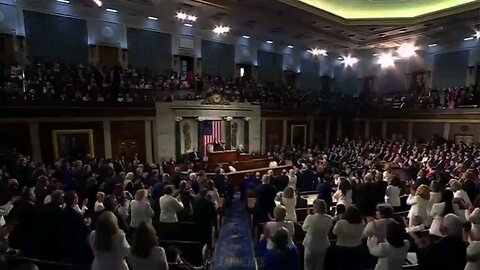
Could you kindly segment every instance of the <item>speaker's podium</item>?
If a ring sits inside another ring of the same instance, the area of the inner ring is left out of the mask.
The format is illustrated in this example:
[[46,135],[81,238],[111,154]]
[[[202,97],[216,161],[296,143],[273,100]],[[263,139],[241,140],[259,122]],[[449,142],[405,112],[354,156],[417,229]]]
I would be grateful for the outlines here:
[[215,151],[208,153],[208,163],[214,164],[225,163],[229,163],[237,160],[237,157],[238,153],[234,150],[228,150],[226,151]]

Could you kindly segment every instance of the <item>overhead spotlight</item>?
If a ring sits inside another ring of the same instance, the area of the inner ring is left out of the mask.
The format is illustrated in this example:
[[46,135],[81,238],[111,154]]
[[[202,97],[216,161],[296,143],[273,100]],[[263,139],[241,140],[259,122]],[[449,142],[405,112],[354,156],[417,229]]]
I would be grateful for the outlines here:
[[473,35],[477,38],[475,39],[480,39],[480,31],[476,31],[475,35]]
[[351,67],[356,64],[358,63],[359,59],[354,57],[348,56],[347,56],[343,58],[342,62],[345,66],[346,67]]
[[249,39],[251,37],[247,35],[243,35],[242,37],[246,39]]
[[193,25],[188,23],[184,23],[183,25],[187,27],[193,27]]
[[57,0],[57,2],[64,3],[64,4],[68,4],[70,2],[67,0]]
[[464,41],[469,41],[474,39],[473,35],[472,37],[470,37],[464,38]]
[[188,14],[184,12],[179,11],[181,12],[177,12],[175,17],[180,20],[184,21],[195,22],[197,19],[197,17],[191,14]]
[[93,0],[95,4],[99,7],[101,7],[103,4],[101,0]]
[[187,18],[187,20],[194,22],[197,20],[197,17],[193,15],[188,15]]
[[291,49],[293,49],[295,47],[291,45],[286,46]]
[[149,16],[148,19],[157,21],[159,19],[157,17]]
[[391,53],[387,53],[379,56],[378,62],[381,66],[381,68],[386,68],[393,67],[395,59]]
[[401,46],[397,49],[397,53],[400,57],[407,58],[415,55],[415,52],[417,49],[413,43],[404,43],[400,45]]
[[315,56],[321,55],[323,56],[327,56],[327,51],[324,49],[319,49],[316,48],[309,50],[310,53]]
[[269,40],[265,41],[269,44],[273,44],[273,41]]
[[230,27],[226,26],[221,26],[221,25],[219,26],[215,26],[213,30],[214,33],[219,34],[225,34],[229,32],[230,31]]
[[117,13],[118,11],[114,9],[108,8],[107,7],[106,11],[114,13]]
[[177,12],[176,14],[176,18],[181,19],[179,20],[183,20],[187,19],[187,14],[182,12]]
[[437,46],[437,43],[431,43],[433,44],[429,44],[428,47],[433,47]]

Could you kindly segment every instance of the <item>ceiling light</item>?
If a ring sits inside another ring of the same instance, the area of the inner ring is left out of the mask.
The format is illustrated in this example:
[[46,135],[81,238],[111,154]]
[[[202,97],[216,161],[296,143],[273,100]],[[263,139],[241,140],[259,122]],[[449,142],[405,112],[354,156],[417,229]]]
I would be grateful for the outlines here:
[[149,16],[148,19],[157,21],[159,19],[157,17]]
[[437,43],[431,43],[433,44],[429,44],[428,47],[433,47],[437,46]]
[[108,8],[107,7],[106,11],[114,13],[117,13],[118,11],[114,9]]
[[359,62],[358,58],[353,57],[349,56],[348,56],[344,57],[344,58],[342,62],[345,66],[346,67],[350,67],[354,65]]
[[193,27],[193,25],[188,23],[184,23],[183,25],[187,27]]
[[101,0],[94,0],[94,3],[99,7],[101,7],[103,4]]
[[187,21],[194,22],[198,19],[197,18],[195,15],[184,13],[186,12],[177,12],[175,16],[177,19]]
[[186,14],[182,12],[177,12],[176,14],[176,18],[183,20],[187,19],[187,14]]
[[219,26],[215,26],[213,30],[214,33],[219,34],[224,34],[229,32],[230,31],[230,27],[226,26],[221,26],[221,25]]
[[407,58],[415,55],[415,52],[417,49],[413,43],[402,43],[397,50],[397,52],[400,57]]
[[480,31],[476,31],[475,35],[473,35],[477,38],[475,39],[480,39]]
[[197,20],[197,17],[193,15],[188,15],[187,18],[187,20],[194,22]]
[[371,56],[375,57],[380,55],[381,54],[375,53]]
[[57,2],[68,4],[70,2],[67,0],[57,0]]
[[465,40],[463,41],[467,41],[472,40],[475,38],[473,37],[468,37],[463,39]]
[[295,47],[291,45],[286,46],[291,49],[293,49]]
[[338,57],[337,59],[341,61],[345,58],[342,57]]
[[269,40],[265,41],[269,44],[273,44],[273,41]]
[[381,68],[386,68],[393,67],[395,59],[391,53],[387,53],[379,56],[378,62],[381,66]]
[[318,49],[317,48],[309,50],[310,53],[315,56],[321,55],[323,56],[327,56],[327,51],[324,49]]
[[243,35],[242,37],[248,39],[251,37],[247,35]]

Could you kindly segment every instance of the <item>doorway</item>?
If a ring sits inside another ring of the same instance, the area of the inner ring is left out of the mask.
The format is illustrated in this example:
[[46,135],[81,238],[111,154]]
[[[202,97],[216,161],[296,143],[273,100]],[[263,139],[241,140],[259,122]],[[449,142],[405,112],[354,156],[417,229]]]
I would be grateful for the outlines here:
[[116,47],[102,46],[98,46],[98,48],[99,64],[103,64],[106,68],[112,68],[118,64],[120,59],[119,58],[119,51],[120,49]]
[[128,139],[124,140],[120,140],[119,145],[119,150],[120,156],[124,156],[126,160],[132,160],[138,153],[137,144],[137,140],[135,139]]
[[194,58],[190,56],[181,56],[179,57],[180,63],[180,74],[186,75],[191,74],[195,74],[194,71]]
[[250,80],[252,76],[252,65],[250,64],[245,64],[241,63],[236,65],[236,73],[238,78],[243,81],[246,80]]

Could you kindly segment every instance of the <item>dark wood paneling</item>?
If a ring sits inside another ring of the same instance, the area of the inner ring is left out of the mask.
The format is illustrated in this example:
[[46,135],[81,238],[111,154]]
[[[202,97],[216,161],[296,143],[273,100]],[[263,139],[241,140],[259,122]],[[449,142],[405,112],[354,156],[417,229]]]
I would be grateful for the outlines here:
[[423,140],[427,140],[433,138],[434,136],[438,136],[443,137],[444,123],[432,123],[424,122],[426,123],[418,122],[417,122],[413,124],[412,137],[412,139],[418,141]]
[[360,138],[364,138],[365,136],[365,121],[357,121],[355,124],[355,128],[354,139]]
[[[136,143],[136,149],[140,160],[144,162],[146,157],[145,136],[145,128],[144,121],[114,121],[110,123],[111,129],[111,134],[112,154],[113,158],[119,158],[122,154],[122,142],[128,142],[134,140]],[[125,147],[129,147],[127,144]]]
[[43,160],[48,162],[54,160],[53,148],[52,135],[52,130],[64,130],[87,129],[93,129],[94,149],[94,156],[99,157],[104,157],[105,155],[104,147],[103,128],[103,122],[51,122],[53,123],[47,122],[49,123],[39,123],[39,130],[42,158]]
[[[402,136],[403,137],[400,138],[405,139],[408,137],[408,123],[406,122],[387,122],[387,127],[386,138],[388,139],[392,139],[392,135],[394,134],[398,134]],[[397,135],[396,139],[398,140],[399,138]]]
[[326,123],[327,122],[318,120],[314,122],[314,134],[313,132],[314,137],[313,142],[319,145],[320,146],[324,146],[325,144],[325,131]]
[[355,128],[353,119],[349,118],[351,119],[343,119],[343,129],[342,134],[343,138],[347,138],[351,139],[354,138]]
[[372,121],[371,123],[370,121],[369,132],[369,137],[372,138],[382,138],[382,122],[380,121]]
[[306,135],[306,144],[309,145],[310,129],[309,123],[308,121],[294,120],[291,120],[287,121],[287,144],[289,144],[291,143],[292,127],[294,125],[305,125],[306,127],[306,131],[305,129]]
[[0,123],[0,152],[9,151],[13,150],[14,147],[18,152],[25,155],[31,155],[32,148],[31,145],[28,123]]
[[278,145],[282,144],[283,140],[283,120],[267,120],[265,121],[266,125],[266,138],[265,142],[267,147],[269,147],[274,145]]

